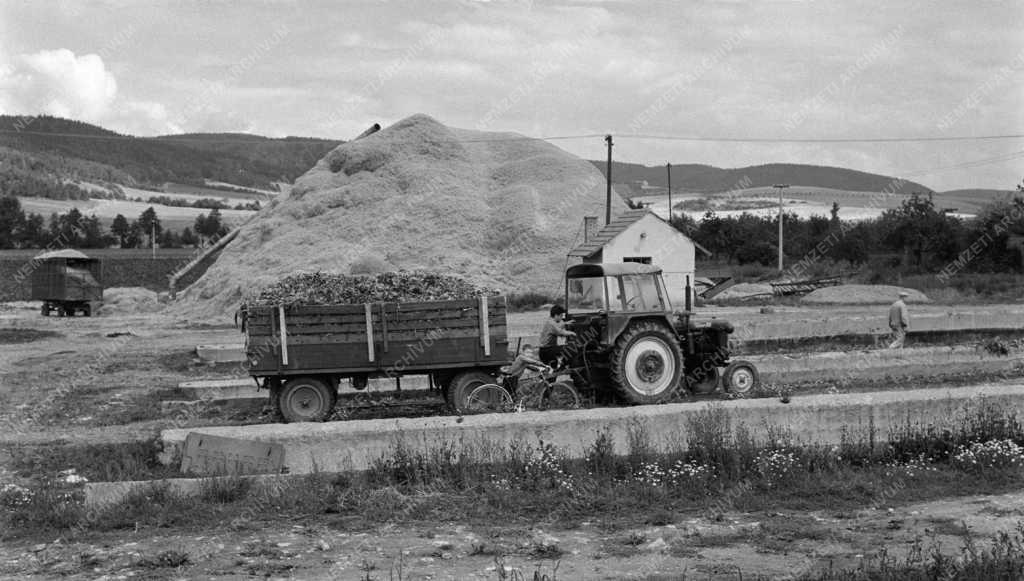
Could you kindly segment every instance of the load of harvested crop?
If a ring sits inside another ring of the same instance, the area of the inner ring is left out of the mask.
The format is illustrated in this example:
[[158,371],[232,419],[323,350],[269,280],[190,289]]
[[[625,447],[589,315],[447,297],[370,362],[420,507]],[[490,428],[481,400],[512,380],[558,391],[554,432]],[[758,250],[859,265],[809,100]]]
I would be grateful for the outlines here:
[[243,307],[247,308],[286,305],[323,305],[354,304],[378,302],[407,302],[453,300],[500,294],[495,290],[474,284],[458,277],[420,271],[383,272],[375,275],[348,275],[319,272],[290,275],[250,295],[243,300]]

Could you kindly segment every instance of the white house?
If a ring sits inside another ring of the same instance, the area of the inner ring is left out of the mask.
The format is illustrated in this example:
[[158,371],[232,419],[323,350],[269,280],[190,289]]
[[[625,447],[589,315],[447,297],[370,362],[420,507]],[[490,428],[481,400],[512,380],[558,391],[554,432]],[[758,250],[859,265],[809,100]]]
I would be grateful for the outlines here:
[[693,286],[695,271],[695,254],[698,249],[710,257],[711,253],[648,209],[638,209],[624,212],[596,232],[596,217],[585,217],[584,243],[570,251],[569,256],[580,258],[584,262],[596,263],[637,262],[661,266],[673,308],[683,308],[685,304],[685,289],[687,276]]

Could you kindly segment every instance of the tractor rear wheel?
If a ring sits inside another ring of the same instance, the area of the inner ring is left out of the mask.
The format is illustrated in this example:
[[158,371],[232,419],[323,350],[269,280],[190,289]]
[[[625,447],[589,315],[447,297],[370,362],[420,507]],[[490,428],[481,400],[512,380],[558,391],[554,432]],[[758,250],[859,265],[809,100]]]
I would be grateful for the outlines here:
[[333,411],[337,397],[336,391],[324,381],[310,377],[301,377],[287,381],[282,388],[277,402],[280,413],[286,422],[316,422],[326,420]]
[[462,372],[456,375],[449,384],[446,393],[447,400],[449,405],[455,412],[460,413],[468,409],[468,399],[471,392],[477,387],[487,384],[491,384],[495,382],[495,378],[485,372],[474,370]]
[[651,404],[664,402],[671,397],[679,384],[682,365],[682,353],[677,339],[672,331],[664,325],[653,321],[642,321],[631,324],[615,342],[610,361],[612,381],[618,392],[627,402],[637,404]]
[[718,387],[720,378],[719,369],[714,366],[706,366],[697,365],[693,370],[686,373],[685,379],[687,388],[693,393],[697,395],[703,395],[713,393]]

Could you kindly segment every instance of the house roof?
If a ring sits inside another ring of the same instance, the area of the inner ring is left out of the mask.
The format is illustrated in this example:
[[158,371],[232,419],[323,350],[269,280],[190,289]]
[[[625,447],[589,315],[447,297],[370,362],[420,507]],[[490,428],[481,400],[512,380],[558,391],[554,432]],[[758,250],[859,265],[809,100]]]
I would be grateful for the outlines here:
[[[601,250],[618,235],[649,214],[671,227],[667,222],[648,209],[644,208],[625,211],[612,219],[609,223],[584,244],[578,246],[569,252],[569,256],[576,257],[589,258]],[[691,239],[695,246],[707,255],[712,255],[709,251]],[[677,231],[680,236],[687,236],[683,233]]]

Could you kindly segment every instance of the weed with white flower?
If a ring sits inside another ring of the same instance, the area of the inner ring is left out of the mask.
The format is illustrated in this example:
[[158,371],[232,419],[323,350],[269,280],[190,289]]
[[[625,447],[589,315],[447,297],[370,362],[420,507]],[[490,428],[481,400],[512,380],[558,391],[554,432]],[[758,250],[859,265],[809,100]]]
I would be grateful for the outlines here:
[[1012,440],[1005,439],[973,443],[968,446],[961,446],[953,456],[952,461],[955,466],[966,471],[975,472],[985,472],[991,470],[999,470],[1018,469],[1024,466],[1024,450]]

